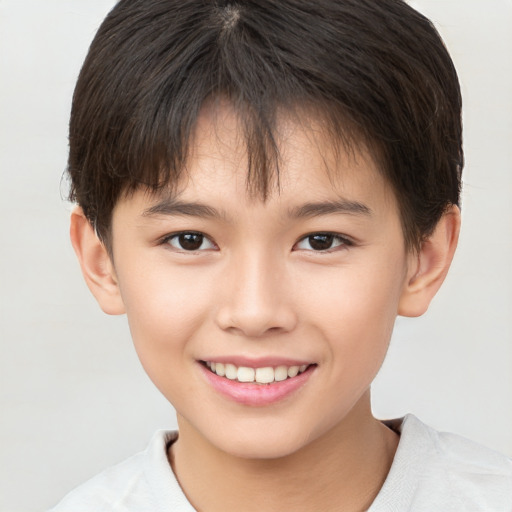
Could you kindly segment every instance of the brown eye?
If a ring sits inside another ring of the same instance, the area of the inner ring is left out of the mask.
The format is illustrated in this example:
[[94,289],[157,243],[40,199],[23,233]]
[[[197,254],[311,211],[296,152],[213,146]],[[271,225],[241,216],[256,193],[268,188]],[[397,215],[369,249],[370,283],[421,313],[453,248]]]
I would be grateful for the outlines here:
[[317,234],[308,237],[309,244],[312,249],[318,251],[327,250],[331,248],[334,240],[334,236],[330,234]]
[[180,247],[186,250],[198,250],[201,246],[203,242],[203,235],[194,233],[187,233],[179,235],[178,239]]
[[197,232],[181,232],[166,239],[166,243],[175,249],[181,251],[199,251],[216,248],[215,246],[204,234]]
[[312,251],[317,252],[329,252],[338,248],[341,248],[354,245],[351,240],[344,236],[332,233],[313,233],[303,238],[295,245],[295,249]]

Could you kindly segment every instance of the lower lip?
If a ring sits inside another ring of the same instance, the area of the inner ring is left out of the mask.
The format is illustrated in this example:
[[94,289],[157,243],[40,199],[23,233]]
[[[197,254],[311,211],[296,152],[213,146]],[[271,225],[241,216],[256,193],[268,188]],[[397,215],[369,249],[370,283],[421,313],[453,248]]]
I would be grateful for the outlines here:
[[198,363],[208,381],[216,391],[236,402],[244,405],[255,406],[265,406],[280,401],[291,395],[305,384],[311,376],[317,365],[312,365],[303,372],[294,377],[281,381],[268,384],[244,383],[218,376],[203,365],[204,364]]

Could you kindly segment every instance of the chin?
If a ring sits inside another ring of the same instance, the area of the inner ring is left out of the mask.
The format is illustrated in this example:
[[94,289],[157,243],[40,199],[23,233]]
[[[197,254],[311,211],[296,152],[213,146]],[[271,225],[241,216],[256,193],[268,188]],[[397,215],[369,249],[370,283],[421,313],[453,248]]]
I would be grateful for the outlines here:
[[266,439],[262,441],[248,440],[234,440],[226,445],[224,451],[234,457],[251,460],[269,460],[285,458],[298,452],[304,447],[305,443],[297,442],[290,442],[290,438],[286,440],[273,436],[273,439]]
[[252,426],[248,428],[241,426],[235,429],[229,429],[229,435],[225,436],[227,431],[222,432],[217,435],[210,431],[207,440],[217,448],[231,456],[244,459],[261,460],[267,460],[283,458],[290,456],[304,449],[312,440],[310,433],[302,432],[293,432],[290,428],[285,429],[277,427],[274,429],[267,424],[264,426]]

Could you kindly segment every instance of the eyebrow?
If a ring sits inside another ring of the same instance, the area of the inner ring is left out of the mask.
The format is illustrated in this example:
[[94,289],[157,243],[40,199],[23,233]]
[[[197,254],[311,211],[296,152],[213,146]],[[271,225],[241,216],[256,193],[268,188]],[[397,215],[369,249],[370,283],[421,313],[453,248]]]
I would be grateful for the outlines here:
[[185,216],[217,218],[226,218],[225,214],[210,206],[201,203],[191,202],[185,202],[170,198],[167,198],[144,210],[142,214],[143,217],[148,217],[161,215],[176,216]]
[[332,214],[350,214],[370,216],[372,215],[372,210],[367,206],[359,202],[342,199],[334,201],[326,201],[315,203],[307,203],[301,206],[292,209],[288,214],[292,217],[300,218],[307,217],[314,217]]
[[[205,204],[196,202],[185,202],[170,198],[167,198],[144,210],[142,214],[143,217],[149,217],[161,215],[174,216],[187,216],[220,219],[226,219],[227,215],[225,213]],[[346,214],[371,216],[372,212],[369,207],[359,202],[342,199],[334,201],[327,201],[312,203],[307,203],[289,210],[288,216],[292,218],[297,218],[314,217],[332,214]]]

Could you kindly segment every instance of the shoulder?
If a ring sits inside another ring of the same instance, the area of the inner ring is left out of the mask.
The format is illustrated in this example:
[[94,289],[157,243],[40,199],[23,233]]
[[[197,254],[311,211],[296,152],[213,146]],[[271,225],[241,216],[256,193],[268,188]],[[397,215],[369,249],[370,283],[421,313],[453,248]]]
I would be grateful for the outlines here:
[[[437,431],[426,425],[412,415],[408,415],[402,420],[396,420],[389,425],[400,431],[401,439],[389,475],[371,511],[383,510],[411,510],[415,511],[450,510],[473,512],[510,512],[512,508],[512,460],[505,456],[458,435]],[[398,500],[402,504],[395,509],[390,503],[396,504]]]
[[410,453],[418,452],[423,454],[434,467],[444,467],[449,471],[468,473],[490,474],[512,477],[512,463],[510,458],[461,436],[451,433],[438,431],[423,423],[413,415],[407,415],[403,420],[400,427],[402,448]]
[[153,437],[147,449],[133,456],[121,463],[107,469],[73,490],[54,508],[50,512],[130,512],[151,510],[153,512],[179,510],[186,510],[187,503],[167,461],[167,446],[177,438],[177,433],[168,431],[158,431]]
[[65,496],[61,502],[49,512],[82,512],[90,511],[117,510],[116,506],[122,497],[132,493],[134,487],[141,491],[140,487],[144,488],[144,477],[141,468],[144,457],[143,452],[133,456],[121,463],[109,468],[82,484]]

